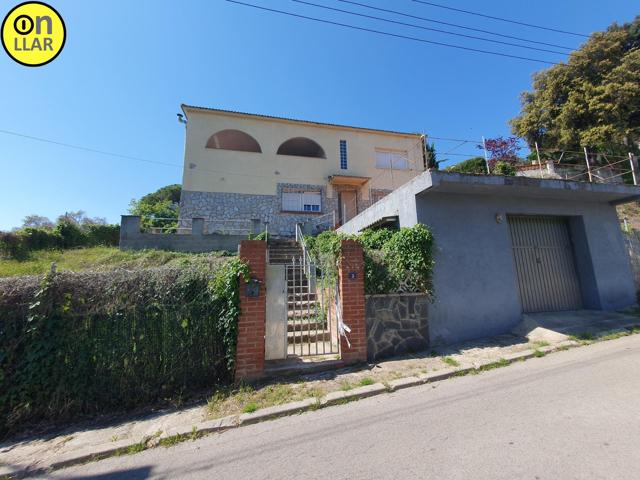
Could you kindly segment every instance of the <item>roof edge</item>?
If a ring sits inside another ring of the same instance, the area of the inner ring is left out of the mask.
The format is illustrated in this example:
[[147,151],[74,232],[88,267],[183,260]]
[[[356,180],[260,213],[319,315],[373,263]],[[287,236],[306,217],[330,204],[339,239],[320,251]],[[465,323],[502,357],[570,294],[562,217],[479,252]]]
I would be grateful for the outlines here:
[[182,103],[181,108],[186,116],[189,110],[210,113],[216,113],[225,115],[267,120],[288,123],[304,124],[318,127],[342,129],[370,132],[374,133],[401,136],[414,138],[417,137],[427,137],[427,134],[404,132],[372,128],[362,127],[329,123],[275,116],[237,111],[207,107],[196,106]]

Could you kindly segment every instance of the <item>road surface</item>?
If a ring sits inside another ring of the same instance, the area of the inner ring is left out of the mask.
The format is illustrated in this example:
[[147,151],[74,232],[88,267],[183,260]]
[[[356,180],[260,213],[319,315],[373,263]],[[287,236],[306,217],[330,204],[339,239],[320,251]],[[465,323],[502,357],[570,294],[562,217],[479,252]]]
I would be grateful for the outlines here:
[[352,403],[245,427],[167,448],[152,449],[136,455],[119,457],[59,471],[46,477],[58,479],[296,479],[466,479],[640,479],[640,334],[534,359],[484,373],[413,388]]

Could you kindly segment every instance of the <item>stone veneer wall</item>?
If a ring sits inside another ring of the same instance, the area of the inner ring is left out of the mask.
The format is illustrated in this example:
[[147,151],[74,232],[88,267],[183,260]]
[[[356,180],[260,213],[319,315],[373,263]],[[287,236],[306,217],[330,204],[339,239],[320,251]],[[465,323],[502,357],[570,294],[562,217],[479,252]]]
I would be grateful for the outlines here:
[[430,296],[423,294],[390,294],[388,295],[367,295],[365,305],[365,315],[367,331],[367,349],[369,361],[414,351],[426,350],[429,346],[428,310],[430,302]]
[[[283,236],[295,236],[295,223],[312,223],[319,217],[335,209],[337,201],[326,197],[326,188],[321,185],[287,184],[278,184],[278,190],[276,195],[258,195],[233,193],[182,191],[180,205],[180,212],[181,226],[188,227],[191,218],[204,218],[207,223],[216,220],[227,220],[242,221],[249,225],[253,220],[258,220],[263,223],[268,222],[268,228],[270,233]],[[316,214],[281,212],[281,196],[284,188],[303,189],[311,191],[320,191],[322,196],[322,213]]]

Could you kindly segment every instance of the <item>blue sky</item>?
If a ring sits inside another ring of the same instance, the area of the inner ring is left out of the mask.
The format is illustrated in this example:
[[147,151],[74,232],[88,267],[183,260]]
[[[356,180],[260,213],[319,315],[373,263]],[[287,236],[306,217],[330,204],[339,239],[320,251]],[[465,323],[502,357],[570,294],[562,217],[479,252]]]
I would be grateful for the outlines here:
[[[158,162],[182,165],[185,128],[175,120],[182,103],[336,123],[424,133],[434,136],[471,139],[509,134],[507,121],[519,111],[519,93],[530,87],[532,73],[545,67],[541,64],[467,52],[286,17],[217,0],[201,1],[144,1],[49,0],[65,19],[68,34],[65,49],[55,61],[41,68],[23,68],[0,51],[0,129]],[[79,209],[117,223],[130,201],[167,184],[181,182],[181,168],[92,153],[0,133],[0,230],[19,226],[23,217],[34,212],[54,218],[64,212]],[[587,34],[605,28],[614,21],[630,21],[637,12],[632,1],[541,0],[537,2],[439,0],[451,6]],[[557,61],[563,56],[480,42],[326,11],[287,0],[245,0],[252,3],[316,17],[448,43]],[[420,16],[573,47],[582,43],[579,38],[461,14],[405,0],[359,0],[364,3]],[[333,0],[308,0],[316,3],[410,22],[401,17],[371,12]],[[439,153],[458,146],[454,142],[435,141]],[[453,153],[477,153],[473,144],[460,146]],[[18,2],[0,1],[1,17]],[[411,22],[464,33],[461,29]]]

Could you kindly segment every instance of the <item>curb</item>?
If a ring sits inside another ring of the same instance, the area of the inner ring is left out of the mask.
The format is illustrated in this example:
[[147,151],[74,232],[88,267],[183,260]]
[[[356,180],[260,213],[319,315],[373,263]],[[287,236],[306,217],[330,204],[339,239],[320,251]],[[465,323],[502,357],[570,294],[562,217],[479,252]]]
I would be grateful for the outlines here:
[[538,352],[546,354],[581,345],[577,341],[567,340],[556,345],[543,347],[536,350],[530,349],[507,355],[497,360],[485,361],[469,366],[443,369],[414,377],[408,377],[392,380],[387,384],[377,383],[348,390],[331,392],[321,398],[308,398],[303,400],[261,409],[255,412],[229,416],[204,422],[188,427],[178,427],[168,430],[157,437],[147,437],[135,442],[131,440],[124,440],[101,447],[94,448],[91,452],[70,454],[59,459],[47,467],[10,473],[7,478],[23,478],[28,475],[47,473],[51,471],[119,455],[128,454],[127,450],[143,444],[143,450],[159,446],[159,441],[174,438],[180,441],[184,439],[196,438],[213,433],[219,433],[245,425],[249,425],[322,408],[346,403],[425,384],[438,382],[453,377],[466,375],[475,372],[479,373],[488,367],[511,364],[540,356]]

